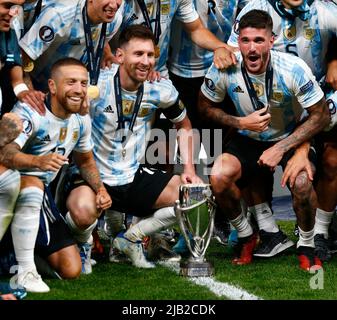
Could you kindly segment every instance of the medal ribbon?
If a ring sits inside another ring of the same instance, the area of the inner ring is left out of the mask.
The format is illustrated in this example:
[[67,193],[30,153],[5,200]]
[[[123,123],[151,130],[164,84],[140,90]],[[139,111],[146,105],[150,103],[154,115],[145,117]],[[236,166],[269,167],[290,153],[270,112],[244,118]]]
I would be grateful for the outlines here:
[[145,4],[144,0],[137,0],[137,2],[142,12],[143,17],[145,21],[146,25],[153,33],[155,37],[155,44],[157,45],[159,41],[159,38],[161,34],[160,19],[160,14],[161,4],[160,0],[157,0],[156,12],[155,25],[155,30],[153,31],[147,8]]
[[[133,132],[133,129],[140,107],[143,96],[143,91],[144,89],[143,84],[138,88],[137,93],[136,100],[131,120],[124,119],[122,101],[122,96],[119,69],[118,70],[116,74],[115,73],[114,80],[115,98],[117,110],[118,118],[118,126],[117,130],[124,129],[125,129],[125,123],[127,120],[130,124],[129,127],[129,131]],[[125,142],[126,136],[123,136],[122,141],[123,144]]]
[[[265,107],[262,101],[260,101],[255,90],[251,80],[245,67],[244,66],[243,62],[242,61],[241,67],[241,71],[248,91],[254,110],[259,110]],[[267,98],[268,103],[269,103],[271,96],[272,87],[273,83],[273,69],[270,62],[271,58],[272,57],[269,57],[269,61],[267,67],[265,77],[265,83]]]
[[42,6],[42,0],[38,0],[35,6],[34,15],[31,22],[29,26],[25,28],[23,34],[21,36],[23,37],[25,35],[35,22],[36,20],[39,16],[41,12]]
[[101,29],[99,41],[96,56],[95,53],[90,24],[88,20],[87,7],[86,3],[82,11],[83,22],[85,35],[86,47],[87,54],[88,58],[88,62],[90,78],[90,84],[95,85],[97,84],[100,71],[100,66],[103,54],[104,47],[105,43],[107,23],[103,23]]
[[293,21],[297,17],[304,21],[308,20],[308,16],[310,11],[310,7],[313,2],[313,0],[308,0],[303,2],[303,4],[296,8],[290,9],[286,9],[283,4],[282,1],[278,0],[268,0],[268,1],[279,15],[283,18]]

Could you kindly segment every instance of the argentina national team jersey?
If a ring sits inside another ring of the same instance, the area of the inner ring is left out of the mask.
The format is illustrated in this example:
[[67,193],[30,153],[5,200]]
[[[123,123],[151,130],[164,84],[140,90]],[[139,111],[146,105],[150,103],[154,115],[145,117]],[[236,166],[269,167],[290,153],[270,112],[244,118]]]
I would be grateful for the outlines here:
[[[177,104],[178,94],[170,80],[163,79],[159,82],[145,82],[143,96],[139,111],[133,128],[133,132],[125,146],[125,155],[122,154],[123,150],[122,140],[118,133],[120,130],[116,131],[118,126],[118,117],[115,96],[114,81],[114,77],[118,69],[118,65],[113,65],[112,69],[101,70],[98,85],[100,89],[100,97],[92,101],[90,109],[90,113],[92,120],[92,136],[94,144],[94,154],[97,165],[100,172],[102,181],[106,184],[112,186],[119,186],[132,182],[139,165],[145,154],[147,143],[151,130],[152,121],[156,110],[160,107],[164,112]],[[122,88],[122,93],[123,115],[129,120],[132,116],[136,99],[136,92],[128,92]],[[174,118],[170,117],[171,122],[177,122],[182,120],[186,116],[186,111],[182,108]],[[130,123],[126,122],[125,127],[129,128]]]
[[[45,88],[51,67],[54,62],[65,57],[72,57],[82,61],[84,64],[88,63],[87,59],[84,28],[83,26],[82,11],[85,4],[86,0],[72,0],[68,1],[55,1],[47,3],[33,25],[20,41],[19,44],[24,51],[29,55],[32,60],[36,60],[34,69],[31,74],[35,81],[34,85],[41,84],[41,88]],[[118,30],[122,21],[121,7],[117,12],[113,21],[107,24],[106,37],[106,41],[110,40]],[[102,24],[90,26],[95,50],[98,45]]]
[[[171,53],[169,59],[169,70],[176,75],[187,78],[202,77],[205,75],[213,60],[213,52],[202,48],[193,43],[190,36],[183,28],[183,24],[174,18],[172,28]],[[248,0],[214,0],[210,1],[200,0],[193,0],[196,10],[199,15],[201,20],[208,30],[212,32],[217,38],[224,42],[228,40],[234,21],[237,9],[242,7],[250,1]]]
[[[163,77],[167,77],[168,73],[166,65],[168,58],[168,54],[172,21],[174,17],[178,20],[184,23],[189,23],[194,21],[199,17],[191,0],[144,0],[147,8],[152,25],[152,30],[155,30],[156,7],[159,2],[161,7],[160,22],[161,33],[158,45],[160,48],[160,56],[156,60],[156,70],[160,71],[160,72]],[[122,28],[132,24],[143,24],[145,21],[141,10],[136,0],[124,0],[125,3]]]
[[321,79],[326,74],[326,67],[325,58],[329,41],[333,34],[337,35],[337,5],[331,1],[323,0],[316,0],[311,4],[307,19],[304,21],[298,17],[293,21],[282,17],[276,12],[271,4],[266,0],[251,0],[243,9],[240,13],[233,28],[228,44],[232,46],[237,46],[238,36],[235,32],[238,22],[244,14],[253,9],[258,9],[267,11],[271,16],[273,20],[273,31],[276,36],[273,49],[278,51],[287,52],[300,57],[309,65],[317,80]]
[[[271,62],[273,69],[273,86],[269,103],[270,107],[271,121],[266,131],[259,133],[247,130],[239,130],[241,134],[246,135],[254,139],[262,141],[277,141],[285,138],[292,133],[304,110],[316,104],[324,95],[311,71],[304,61],[297,57],[294,57],[288,54],[276,51],[271,51]],[[230,96],[235,106],[239,117],[247,116],[255,111],[251,102],[244,79],[241,72],[241,68],[242,56],[237,54],[238,62],[236,66],[229,68],[225,72],[221,72],[212,65],[205,77],[205,80],[201,88],[202,93],[209,99],[217,103],[223,102],[226,92]],[[251,80],[259,100],[266,106],[267,100],[265,86],[265,73],[257,76],[249,74]]]
[[[14,142],[18,144],[22,149],[23,153],[34,155],[45,155],[53,153],[59,153],[67,157],[74,150],[83,153],[89,152],[93,146],[91,139],[91,122],[89,116],[81,116],[77,114],[73,114],[67,119],[61,119],[57,117],[47,109],[45,117],[40,115],[26,104],[18,102],[14,107],[12,111],[18,114],[23,121],[24,131],[18,136]],[[19,170],[22,175],[29,175],[39,177],[47,186],[56,176],[58,172],[46,171],[42,171],[38,169]]]

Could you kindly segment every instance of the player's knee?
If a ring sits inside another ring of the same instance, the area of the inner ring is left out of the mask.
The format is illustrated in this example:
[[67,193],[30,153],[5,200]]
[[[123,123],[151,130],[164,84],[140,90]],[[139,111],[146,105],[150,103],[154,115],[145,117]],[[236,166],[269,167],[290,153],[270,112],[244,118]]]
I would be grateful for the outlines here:
[[64,259],[64,260],[60,266],[59,270],[59,274],[62,278],[63,279],[75,279],[79,277],[81,273],[81,269],[82,267],[80,258],[78,259],[73,258],[71,260],[67,258],[68,259]]
[[293,190],[292,190],[295,196],[302,197],[309,197],[312,189],[312,184],[306,172],[304,171],[303,171],[296,177],[295,182],[293,188]]

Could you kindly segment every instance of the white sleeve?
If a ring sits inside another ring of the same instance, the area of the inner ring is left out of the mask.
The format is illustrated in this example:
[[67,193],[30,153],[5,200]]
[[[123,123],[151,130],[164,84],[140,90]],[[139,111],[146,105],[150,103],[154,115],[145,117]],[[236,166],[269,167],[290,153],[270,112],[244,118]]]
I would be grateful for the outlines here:
[[198,19],[200,17],[199,16],[192,1],[190,0],[177,0],[179,3],[176,18],[182,22],[183,23],[189,23],[194,21]]
[[76,151],[81,153],[85,153],[91,151],[93,148],[93,143],[91,137],[91,119],[89,115],[84,115],[86,116],[78,116],[78,119],[79,117],[81,123],[81,127],[79,139],[74,149]]
[[204,81],[201,87],[201,91],[204,95],[205,97],[214,102],[218,103],[223,101],[226,94],[226,80],[225,82],[226,73],[220,71],[212,64],[207,73],[204,79]]
[[19,42],[20,47],[28,54],[31,59],[35,60],[43,54],[51,45],[59,37],[63,38],[70,30],[70,25],[74,20],[68,17],[67,22],[61,17],[64,13],[63,11],[53,10],[48,8],[48,10],[44,10],[29,30],[23,37]]
[[293,68],[292,72],[293,78],[292,76],[293,82],[293,90],[295,94],[298,101],[303,108],[308,108],[312,106],[321,100],[324,96],[323,92],[315,78],[311,70],[305,62],[301,59],[296,57],[291,57],[297,60]]
[[23,147],[29,139],[35,136],[35,134],[38,130],[40,122],[40,118],[39,114],[26,104],[18,102],[11,111],[18,115],[22,121],[23,125],[23,130],[19,135],[14,141],[15,143],[19,145],[22,150]]

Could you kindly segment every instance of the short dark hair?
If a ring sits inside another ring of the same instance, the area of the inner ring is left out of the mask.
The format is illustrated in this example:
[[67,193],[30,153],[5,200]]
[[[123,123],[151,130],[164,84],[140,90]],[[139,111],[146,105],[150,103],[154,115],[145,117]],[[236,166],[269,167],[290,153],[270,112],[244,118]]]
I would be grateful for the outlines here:
[[60,67],[67,66],[72,66],[74,65],[84,67],[82,68],[86,69],[86,67],[80,60],[70,57],[65,57],[67,58],[62,58],[56,61],[52,66],[50,72],[50,78],[54,78],[57,71]]
[[120,34],[118,42],[118,47],[122,47],[125,43],[129,42],[131,39],[136,38],[147,40],[151,40],[155,45],[155,38],[153,32],[147,27],[143,25],[132,25],[125,28]]
[[238,29],[239,33],[242,29],[249,27],[259,29],[266,29],[271,31],[272,33],[273,26],[273,22],[271,16],[266,11],[260,10],[251,10],[242,16],[239,22]]

